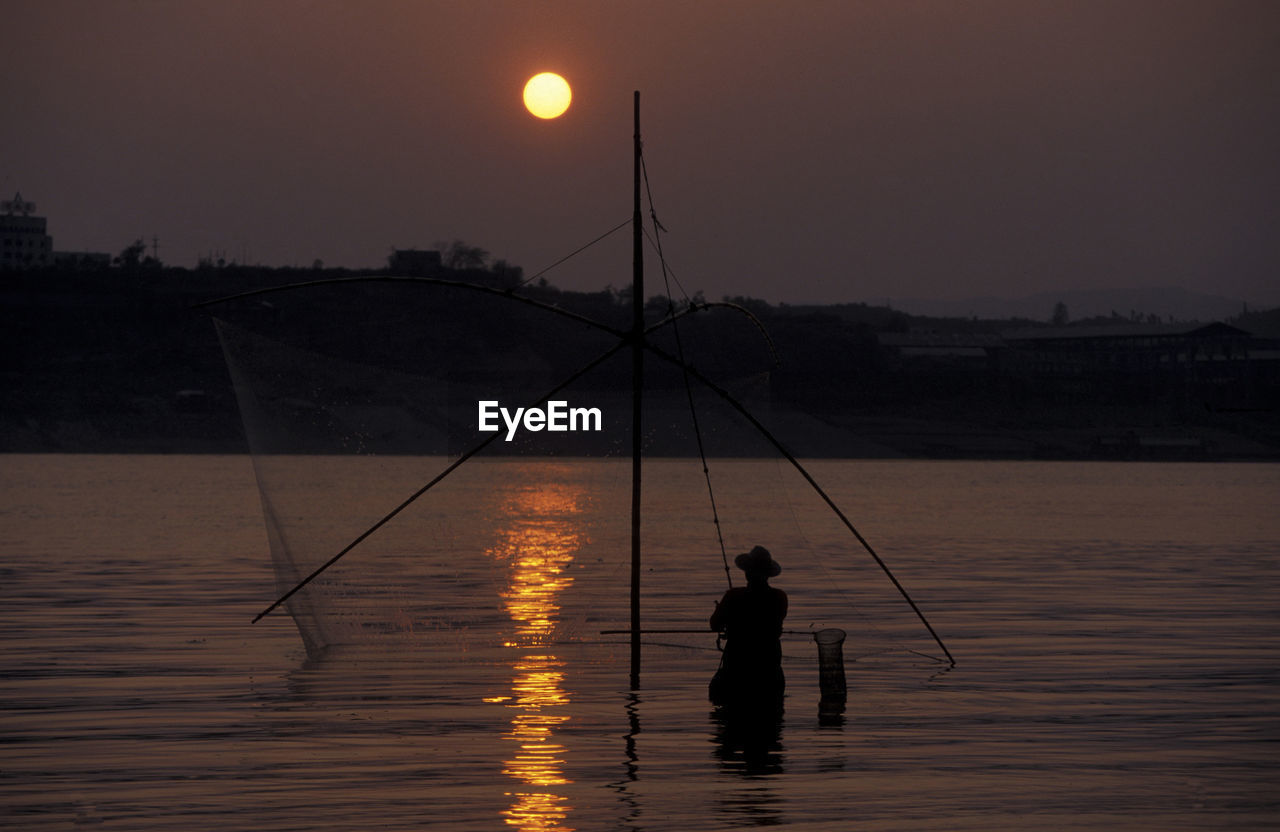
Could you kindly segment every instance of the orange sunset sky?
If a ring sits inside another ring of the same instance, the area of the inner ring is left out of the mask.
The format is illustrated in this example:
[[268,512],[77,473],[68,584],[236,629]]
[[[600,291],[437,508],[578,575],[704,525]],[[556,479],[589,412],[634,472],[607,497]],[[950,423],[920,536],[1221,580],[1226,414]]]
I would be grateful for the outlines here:
[[[865,2],[414,2],[311,0],[47,0],[6,5],[6,78],[0,100],[0,193],[36,201],[58,249],[118,252],[134,239],[158,237],[163,262],[190,266],[207,253],[264,265],[382,266],[390,251],[461,238],[534,272],[630,216],[631,91],[642,91],[646,159],[671,263],[686,289],[799,303],[958,295],[1014,296],[1062,288],[1177,286],[1268,304],[1280,303],[1280,78],[1280,5],[1263,0],[1070,2],[869,0]],[[563,288],[623,287],[631,278],[624,234],[548,277]],[[574,86],[573,108],[553,122],[530,117],[519,98],[526,79],[543,69],[559,72]]]

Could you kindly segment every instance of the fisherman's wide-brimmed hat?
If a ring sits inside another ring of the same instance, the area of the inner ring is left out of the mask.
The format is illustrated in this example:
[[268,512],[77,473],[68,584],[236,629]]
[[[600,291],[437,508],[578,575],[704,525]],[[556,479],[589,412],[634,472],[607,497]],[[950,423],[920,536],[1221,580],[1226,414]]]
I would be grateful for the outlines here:
[[739,554],[735,559],[735,565],[747,573],[762,573],[771,578],[781,573],[781,565],[774,560],[768,550],[760,546],[755,546],[750,552]]

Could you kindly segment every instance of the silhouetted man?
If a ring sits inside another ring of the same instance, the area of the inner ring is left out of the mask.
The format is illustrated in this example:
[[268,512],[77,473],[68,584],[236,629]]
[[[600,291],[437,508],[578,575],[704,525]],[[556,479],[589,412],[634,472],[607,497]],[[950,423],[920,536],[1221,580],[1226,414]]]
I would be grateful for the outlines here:
[[723,595],[710,619],[710,629],[724,633],[726,641],[720,666],[712,680],[709,691],[711,701],[719,705],[738,704],[780,704],[786,683],[781,666],[780,637],[788,606],[787,593],[769,585],[768,580],[780,574],[781,568],[766,548],[757,545],[750,552],[738,555],[734,563],[745,572],[747,586],[731,588]]

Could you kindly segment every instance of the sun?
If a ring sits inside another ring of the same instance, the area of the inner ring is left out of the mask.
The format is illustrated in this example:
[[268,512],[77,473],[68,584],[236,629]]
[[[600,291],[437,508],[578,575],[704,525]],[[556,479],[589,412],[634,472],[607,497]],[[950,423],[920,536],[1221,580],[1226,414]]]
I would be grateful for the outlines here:
[[563,114],[569,107],[572,96],[570,86],[564,78],[557,74],[549,72],[545,72],[536,75],[529,79],[524,88],[523,95],[524,104],[531,114],[542,119],[554,119]]

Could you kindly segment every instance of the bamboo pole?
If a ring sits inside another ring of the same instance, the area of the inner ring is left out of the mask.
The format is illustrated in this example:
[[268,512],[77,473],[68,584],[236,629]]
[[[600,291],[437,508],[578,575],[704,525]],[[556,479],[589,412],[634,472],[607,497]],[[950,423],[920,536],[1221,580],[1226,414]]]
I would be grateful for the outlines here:
[[634,133],[633,144],[634,166],[633,201],[633,308],[631,337],[632,342],[632,474],[630,607],[631,623],[630,672],[630,686],[633,691],[639,689],[641,656],[640,623],[641,531],[642,437],[642,411],[644,336],[643,310],[644,306],[641,190],[640,94],[637,89],[634,93]]

